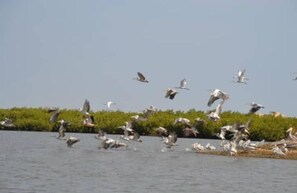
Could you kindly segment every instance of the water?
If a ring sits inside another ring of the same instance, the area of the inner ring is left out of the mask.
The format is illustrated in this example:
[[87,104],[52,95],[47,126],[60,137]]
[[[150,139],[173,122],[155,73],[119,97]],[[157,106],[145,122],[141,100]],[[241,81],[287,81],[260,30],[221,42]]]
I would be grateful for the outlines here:
[[[65,141],[55,139],[57,133],[39,132],[0,131],[0,193],[12,193],[69,192],[73,193],[92,192],[177,192],[210,192],[214,193],[231,192],[261,192],[265,193],[280,192],[297,192],[296,179],[297,175],[296,168],[296,161],[255,158],[241,158],[198,154],[188,150],[191,144],[198,141],[204,145],[209,142],[219,147],[219,140],[186,139],[178,138],[178,145],[171,150],[166,150],[158,137],[141,137],[144,143],[130,143],[128,148],[122,148],[115,150],[108,150],[98,149],[99,141],[94,138],[95,134],[70,134],[81,139],[80,142],[68,148]],[[108,135],[110,137],[117,138],[120,136]]]

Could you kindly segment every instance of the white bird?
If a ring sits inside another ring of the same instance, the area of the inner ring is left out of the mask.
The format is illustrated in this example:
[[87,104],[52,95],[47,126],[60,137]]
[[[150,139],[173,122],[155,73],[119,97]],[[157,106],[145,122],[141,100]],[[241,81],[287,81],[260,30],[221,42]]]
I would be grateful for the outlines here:
[[244,75],[246,70],[245,69],[241,71],[241,70],[238,71],[238,75],[233,78],[237,79],[233,82],[237,83],[241,83],[248,84],[244,81],[247,80],[248,80]]
[[260,104],[258,104],[254,102],[253,102],[250,104],[251,108],[249,111],[249,114],[252,114],[256,112],[262,108],[264,108],[264,106]]
[[163,140],[163,143],[167,145],[167,146],[165,147],[170,148],[173,146],[177,146],[177,142],[176,144],[177,138],[177,134],[175,132],[171,132],[167,138],[166,136]]
[[0,122],[0,125],[6,127],[14,127],[13,121],[9,118],[7,118],[5,117],[3,121]]
[[65,136],[65,132],[68,127],[69,127],[70,123],[71,122],[66,121],[62,119],[63,120],[57,121],[61,124],[60,125],[58,133],[59,134],[57,138],[57,139],[66,140]]
[[184,80],[181,80],[180,85],[179,87],[175,87],[175,88],[180,89],[190,90],[190,89],[186,87],[187,82],[186,79],[182,79]]
[[210,107],[216,100],[220,99],[224,100],[224,101],[228,99],[230,97],[227,95],[228,94],[218,89],[214,89],[210,96],[209,101],[208,99],[207,107],[208,105]]
[[138,72],[137,73],[138,77],[137,77],[133,79],[137,80],[141,82],[147,83],[150,81],[146,80],[146,79],[144,75],[142,73]]
[[275,145],[272,150],[272,152],[276,154],[281,156],[285,156],[286,154],[283,150],[276,145]]
[[297,137],[292,134],[293,129],[291,126],[286,132],[286,140],[291,141],[297,141]]
[[168,136],[168,132],[167,129],[166,129],[162,127],[159,127],[155,129],[157,134],[162,137],[163,136]]
[[192,126],[189,119],[180,117],[178,118],[176,118],[173,124],[175,125],[179,123],[183,124],[184,125],[192,127],[190,126]]
[[169,88],[166,90],[165,98],[169,98],[169,99],[173,100],[176,94],[178,94],[178,92],[176,90]]
[[207,143],[205,146],[206,149],[211,150],[211,151],[216,150],[216,147],[212,145],[209,144],[211,143]]
[[72,145],[80,141],[80,139],[72,136],[70,136],[67,140],[66,142],[68,147],[72,147]]
[[215,112],[211,112],[207,115],[210,120],[215,121],[219,121],[221,119],[220,116],[222,110],[222,106],[224,102],[224,100],[220,102],[216,108]]
[[134,132],[134,130],[132,128],[132,123],[130,122],[125,122],[125,125],[117,127],[120,128],[124,131],[126,130],[130,132]]
[[195,142],[197,143],[195,143],[191,145],[193,150],[198,151],[204,151],[205,149],[205,147],[199,143]]
[[112,106],[110,105],[116,105],[116,103],[112,101],[109,101],[103,104],[106,105],[108,109]]
[[85,114],[84,116],[86,117],[83,119],[83,125],[86,127],[90,127],[88,128],[95,127],[95,121],[93,115],[89,114]]

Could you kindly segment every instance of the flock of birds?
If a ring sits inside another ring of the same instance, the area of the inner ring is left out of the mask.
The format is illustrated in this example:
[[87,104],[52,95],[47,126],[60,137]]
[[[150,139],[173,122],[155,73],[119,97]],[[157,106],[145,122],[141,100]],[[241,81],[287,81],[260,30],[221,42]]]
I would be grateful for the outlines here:
[[[264,144],[264,141],[253,143],[248,139],[249,131],[251,124],[251,118],[246,124],[239,123],[237,122],[232,125],[227,125],[220,128],[220,132],[215,135],[222,140],[221,145],[222,149],[232,155],[236,155],[239,150],[246,151],[252,151]],[[151,114],[152,114],[158,111],[153,105],[143,111],[142,115],[136,115],[131,117],[132,121],[128,121],[122,126],[117,127],[123,130],[123,134],[117,139],[107,137],[103,130],[99,130],[96,137],[100,142],[99,148],[108,149],[123,147],[128,147],[127,143],[134,142],[142,142],[140,135],[137,131],[136,123],[142,121],[148,120]],[[217,121],[221,120],[221,114],[223,105],[229,98],[227,93],[218,89],[213,89],[207,103],[207,107],[211,107],[216,101],[220,101],[215,109],[207,111],[207,116],[210,121]],[[57,108],[49,108],[48,111],[51,115],[49,119],[50,123],[60,123],[57,139],[61,140],[65,140],[68,147],[73,147],[71,146],[80,141],[79,138],[72,136],[66,137],[65,133],[70,125],[71,123],[65,120],[58,120],[61,111]],[[197,117],[193,125],[188,118],[179,117],[173,121],[174,125],[179,124],[183,128],[184,137],[197,137],[199,134],[198,130],[196,129],[198,125],[205,125],[206,121]],[[275,143],[272,151],[279,155],[284,155],[288,152],[288,148],[297,148],[297,133],[292,134],[292,127],[287,132],[287,138]],[[174,132],[169,132],[165,127],[159,127],[154,130],[160,137],[165,147],[169,149],[177,145],[177,134]],[[83,117],[82,124],[86,127],[95,127],[95,121],[93,116],[90,112],[90,102],[86,99],[81,110],[80,111]],[[166,89],[165,98],[173,100],[178,93],[176,89],[191,90],[186,87],[187,83],[186,79],[182,79],[179,87],[170,88]],[[216,147],[208,143],[204,146],[198,143],[195,143],[191,146],[194,151],[209,151],[216,150]],[[238,73],[233,82],[238,83],[247,84],[248,78],[245,77],[246,70],[239,70]],[[265,106],[252,102],[249,112],[251,114],[255,113]],[[6,118],[0,122],[0,125],[6,127],[14,127],[12,119]],[[138,76],[134,79],[143,83],[150,83],[142,73],[137,72]],[[117,103],[110,101],[104,104],[109,108]],[[293,80],[297,80],[296,76]]]

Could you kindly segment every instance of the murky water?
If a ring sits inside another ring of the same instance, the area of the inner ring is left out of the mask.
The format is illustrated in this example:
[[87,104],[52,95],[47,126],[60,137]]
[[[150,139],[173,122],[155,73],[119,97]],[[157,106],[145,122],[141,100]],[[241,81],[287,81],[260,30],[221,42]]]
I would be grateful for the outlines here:
[[[204,145],[208,142],[218,147],[218,140],[187,139],[178,139],[179,145],[168,151],[164,150],[164,146],[158,137],[142,137],[143,143],[130,143],[128,148],[113,150],[98,149],[99,141],[94,138],[95,134],[70,134],[82,140],[71,148],[68,148],[65,141],[56,139],[56,133],[0,131],[0,193],[12,193],[69,192],[73,193],[92,192],[182,192],[242,192],[261,192],[265,193],[280,192],[297,192],[296,182],[297,176],[296,161],[252,158],[240,158],[197,154],[189,150],[191,144],[198,141]],[[119,136],[108,135],[109,137],[118,138]]]

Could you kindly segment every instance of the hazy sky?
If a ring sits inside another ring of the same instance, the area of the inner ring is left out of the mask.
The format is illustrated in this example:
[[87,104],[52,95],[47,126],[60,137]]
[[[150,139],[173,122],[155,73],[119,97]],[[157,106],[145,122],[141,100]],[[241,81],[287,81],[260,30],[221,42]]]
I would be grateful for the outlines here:
[[[0,108],[25,107],[41,107],[56,106],[62,108],[81,108],[85,99],[89,99],[93,111],[105,109],[104,102],[111,100],[117,103],[112,109],[138,112],[151,105],[160,109],[187,110],[191,109],[208,110],[207,103],[210,89],[218,88],[228,93],[231,98],[223,105],[223,111],[230,110],[245,113],[250,109],[247,103],[254,101],[265,106],[261,112],[279,111],[289,116],[296,116],[297,81],[291,80],[297,76],[297,66],[297,2],[293,0],[284,1],[278,0],[158,0],[92,0],[81,1],[67,0],[0,0],[0,63],[1,69],[0,82],[1,86],[0,99]],[[177,86],[183,78],[187,78],[189,90],[181,90],[174,100],[164,99],[166,88]],[[232,83],[233,79],[239,69],[246,69],[246,75],[249,79],[247,85]],[[133,80],[138,71],[143,73],[150,82],[146,84]],[[216,103],[210,108],[215,108]]]

